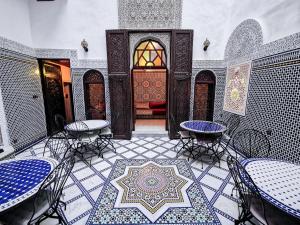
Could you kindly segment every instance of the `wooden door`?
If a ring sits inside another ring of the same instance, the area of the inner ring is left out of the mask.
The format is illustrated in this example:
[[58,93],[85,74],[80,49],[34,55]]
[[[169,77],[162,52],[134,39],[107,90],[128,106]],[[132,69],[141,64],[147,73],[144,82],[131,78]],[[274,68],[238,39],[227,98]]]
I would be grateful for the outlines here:
[[169,123],[169,127],[168,132],[171,139],[179,137],[177,133],[180,129],[180,123],[189,119],[190,105],[190,94],[192,67],[192,61],[193,39],[193,30],[172,30],[171,47],[171,67],[169,85]]
[[215,86],[215,77],[213,73],[213,72],[206,70],[208,71],[202,71],[198,74],[197,75],[195,81],[194,98],[193,119],[198,120],[203,120],[212,121],[213,119],[214,108]]
[[59,131],[59,129],[55,123],[55,114],[59,114],[65,118],[64,93],[63,95],[62,76],[60,66],[42,61],[40,63],[42,82],[44,98],[45,112],[46,116],[47,130],[48,135],[52,134]]
[[131,82],[129,64],[129,40],[128,31],[124,30],[106,30],[107,52],[108,64],[109,86],[110,97],[111,113],[111,125],[113,133],[115,138],[122,139],[131,139],[132,125],[133,124],[132,117],[132,100],[131,96],[132,92],[131,87]]

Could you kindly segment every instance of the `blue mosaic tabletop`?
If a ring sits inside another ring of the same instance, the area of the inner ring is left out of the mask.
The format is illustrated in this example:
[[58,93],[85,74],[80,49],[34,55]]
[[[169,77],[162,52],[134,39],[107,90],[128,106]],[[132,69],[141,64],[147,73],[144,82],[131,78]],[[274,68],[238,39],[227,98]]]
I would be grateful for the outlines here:
[[5,210],[11,207],[28,198],[37,192],[40,185],[53,169],[57,162],[55,160],[48,158],[27,158],[22,159],[18,159],[8,160],[0,162],[0,212]]
[[[283,161],[273,159],[259,158],[253,158],[249,159],[241,160],[241,163],[252,179],[258,188],[262,197],[267,201],[277,207],[289,214],[300,219],[300,165],[295,164]],[[249,188],[251,188],[251,186],[246,179],[242,177],[244,183],[248,184]]]
[[211,134],[216,133],[221,133],[225,131],[226,131],[226,127],[218,123],[209,121],[192,120],[190,121],[185,121],[180,124],[180,125],[183,129],[197,133]]

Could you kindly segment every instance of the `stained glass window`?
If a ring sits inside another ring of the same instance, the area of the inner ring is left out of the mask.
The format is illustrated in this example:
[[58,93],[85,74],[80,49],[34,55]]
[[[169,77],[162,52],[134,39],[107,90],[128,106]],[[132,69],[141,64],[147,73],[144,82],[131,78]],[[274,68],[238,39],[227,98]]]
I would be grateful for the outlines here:
[[165,62],[166,60],[164,49],[158,42],[151,40],[146,40],[148,41],[141,42],[137,47],[135,50],[134,57],[134,67],[137,68],[145,67],[148,68],[165,68],[166,66]]

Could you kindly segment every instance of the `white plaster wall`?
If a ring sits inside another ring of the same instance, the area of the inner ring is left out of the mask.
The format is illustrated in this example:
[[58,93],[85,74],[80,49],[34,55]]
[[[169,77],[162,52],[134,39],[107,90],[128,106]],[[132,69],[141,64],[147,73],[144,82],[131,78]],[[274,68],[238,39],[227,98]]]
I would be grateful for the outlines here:
[[7,39],[15,41],[31,47],[32,45],[32,39],[30,25],[30,18],[29,13],[28,0],[0,0],[0,36],[7,38]]
[[[227,40],[224,39],[224,34],[227,34],[227,30],[229,25],[229,20],[232,5],[234,0],[208,0],[183,0],[182,25],[183,29],[194,29],[193,55],[193,59],[198,60],[212,60],[223,59],[225,46],[226,46]],[[207,51],[203,51],[203,43],[207,37],[211,43]]]
[[231,33],[241,22],[247,19],[255,19],[259,22],[262,27],[264,43],[268,43],[300,31],[300,0],[241,0],[235,0],[231,10],[229,21],[228,32],[224,35],[224,39],[228,40]]
[[[35,0],[30,0],[30,8],[31,24],[34,47],[39,48],[70,49],[78,49],[78,57],[82,59],[106,59],[106,44],[105,29],[118,29],[118,9],[117,0],[103,1],[105,0],[59,0],[47,2],[38,2]],[[85,53],[80,44],[83,38],[85,38],[89,45],[89,51]]]

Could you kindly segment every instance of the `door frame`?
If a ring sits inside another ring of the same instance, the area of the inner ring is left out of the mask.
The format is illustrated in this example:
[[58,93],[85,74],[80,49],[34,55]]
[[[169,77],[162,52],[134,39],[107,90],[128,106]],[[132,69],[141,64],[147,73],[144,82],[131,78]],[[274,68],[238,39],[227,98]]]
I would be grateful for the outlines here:
[[[46,125],[47,135],[52,135],[50,124],[50,119],[48,113],[47,113],[49,109],[48,108],[48,101],[46,93],[45,79],[43,67],[45,61],[50,61],[47,63],[51,64],[51,61],[54,61],[54,66],[55,64],[56,66],[55,61],[62,60],[71,60],[68,58],[37,58],[39,69],[40,78],[41,82],[43,97],[43,101],[44,105]],[[73,97],[73,89],[72,82],[65,82],[69,84],[70,86],[70,97],[71,101],[72,113],[73,120],[75,120],[74,106]],[[63,103],[64,113],[64,118],[66,117],[65,113],[65,106]],[[61,75],[62,90],[64,86],[63,80],[62,82],[62,77]],[[64,100],[64,96],[63,94],[63,98]],[[69,75],[72,76],[72,74]],[[71,70],[71,65],[70,68]]]
[[[195,109],[196,93],[196,85],[199,84],[211,84],[213,85],[213,89],[212,91],[213,93],[212,100],[211,100],[213,104],[212,105],[212,118],[213,120],[214,112],[214,103],[215,99],[216,81],[216,76],[214,72],[210,70],[200,70],[195,77],[194,87],[194,91],[193,108],[193,119],[198,119],[197,118],[195,118],[195,114],[196,111]],[[197,77],[201,76],[202,73],[206,73],[207,72],[211,73],[211,75],[208,75],[213,77],[213,80],[205,79],[205,75],[204,78],[204,79],[197,81]],[[208,92],[209,94],[209,89]]]
[[[121,109],[115,106],[114,99],[117,93],[112,93],[112,90],[117,86],[124,89],[126,85],[132,85],[132,73],[129,62],[131,58],[130,52],[129,35],[133,33],[168,33],[170,36],[170,67],[167,72],[168,85],[167,96],[168,100],[167,111],[167,123],[169,136],[171,139],[178,138],[179,124],[183,120],[188,120],[189,118],[190,107],[185,107],[190,104],[191,83],[193,44],[193,30],[156,29],[118,29],[114,30],[106,30],[106,35],[108,67],[108,71],[110,94],[112,129],[113,133],[117,122],[118,117],[116,116],[126,112],[131,115],[125,115],[125,118],[121,121],[125,123],[125,133],[122,134],[117,131],[116,138],[125,139],[130,139],[132,135],[133,125],[133,96],[132,88],[130,88],[124,92],[124,98],[128,106],[122,106]],[[189,57],[182,69],[177,67],[175,57],[184,52]],[[188,41],[188,47],[182,46],[181,52],[178,52],[176,48],[176,41],[180,40],[180,38],[175,39],[181,35],[186,35],[186,41]],[[180,99],[176,96],[173,96],[174,89],[178,88],[181,91],[185,92],[185,96]],[[126,59],[122,61],[120,59],[113,60],[112,56],[117,54],[118,49],[122,50],[121,54]],[[122,46],[113,42],[119,38],[122,42]],[[186,86],[181,89],[179,84],[183,84]],[[114,41],[109,39],[115,34]],[[179,113],[175,112],[177,109],[181,109]],[[185,104],[180,104],[182,99]],[[113,112],[115,109],[120,111]],[[121,62],[121,66],[117,64]]]

